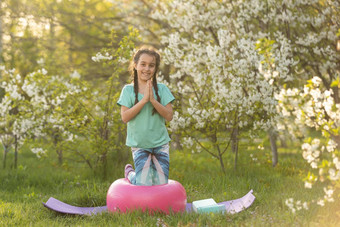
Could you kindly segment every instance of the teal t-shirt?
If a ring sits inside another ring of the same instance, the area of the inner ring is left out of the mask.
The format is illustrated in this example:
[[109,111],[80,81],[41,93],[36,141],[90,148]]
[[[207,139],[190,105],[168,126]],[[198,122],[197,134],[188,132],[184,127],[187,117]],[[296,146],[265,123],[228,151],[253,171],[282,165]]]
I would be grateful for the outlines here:
[[[154,108],[150,101],[144,105],[144,106],[140,112],[132,119],[127,123],[127,134],[126,145],[131,147],[144,148],[153,148],[158,147],[165,144],[169,142],[170,140],[165,124],[165,119],[159,114],[157,112],[152,116],[153,107]],[[135,96],[133,84],[129,84],[124,86],[124,87],[116,104],[125,106],[129,108],[133,107],[135,102]],[[175,99],[170,91],[167,86],[161,83],[158,83],[158,93],[161,99],[161,103],[164,107]],[[143,98],[142,94],[138,93],[138,102]],[[157,97],[154,90],[154,97]]]

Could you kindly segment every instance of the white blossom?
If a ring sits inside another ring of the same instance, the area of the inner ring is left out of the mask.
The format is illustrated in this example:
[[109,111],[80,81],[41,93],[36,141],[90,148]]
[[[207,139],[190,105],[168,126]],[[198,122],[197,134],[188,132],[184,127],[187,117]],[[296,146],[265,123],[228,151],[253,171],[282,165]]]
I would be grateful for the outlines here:
[[112,60],[113,57],[107,52],[103,55],[101,52],[99,52],[94,56],[93,55],[92,60],[95,62],[99,62],[103,60]]
[[322,199],[320,200],[318,200],[317,204],[321,206],[324,206],[325,205],[325,201]]
[[78,73],[79,72],[75,70],[70,76],[71,78],[76,79],[80,79],[81,77],[82,76]]
[[31,151],[35,154],[36,154],[37,157],[40,158],[46,154],[46,150],[45,150],[41,148],[32,148]]
[[310,188],[308,189],[312,188],[312,184],[310,182],[306,181],[305,182],[305,186],[304,184],[305,188]]

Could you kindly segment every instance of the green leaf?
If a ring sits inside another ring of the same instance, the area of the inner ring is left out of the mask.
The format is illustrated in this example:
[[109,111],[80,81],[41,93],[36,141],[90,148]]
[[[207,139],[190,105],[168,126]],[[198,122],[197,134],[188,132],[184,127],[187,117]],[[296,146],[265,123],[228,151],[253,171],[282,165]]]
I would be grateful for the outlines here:
[[340,28],[339,28],[337,33],[336,36],[339,37],[340,37]]
[[340,83],[339,76],[334,82],[333,80],[330,86],[332,87],[336,87],[340,88],[340,84],[339,81]]

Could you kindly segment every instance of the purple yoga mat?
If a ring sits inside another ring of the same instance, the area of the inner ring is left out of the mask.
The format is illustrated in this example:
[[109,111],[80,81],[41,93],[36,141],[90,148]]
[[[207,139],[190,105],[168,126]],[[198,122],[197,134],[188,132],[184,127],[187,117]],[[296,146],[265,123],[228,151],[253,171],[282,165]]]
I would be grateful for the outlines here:
[[[45,206],[45,207],[57,212],[65,214],[86,215],[92,215],[104,212],[107,212],[107,207],[105,206],[93,207],[79,207],[70,205],[62,202],[52,197],[50,197],[47,202],[42,204]],[[224,204],[226,208],[226,213],[228,213],[232,214],[240,212],[245,209],[252,205],[256,197],[252,194],[254,190],[250,190],[246,195],[238,199],[227,201],[221,202],[217,204]],[[186,212],[190,213],[192,210],[192,205],[191,203],[187,203],[186,208]]]
[[87,215],[91,215],[100,213],[105,211],[106,212],[107,211],[107,207],[106,206],[94,207],[79,207],[70,205],[62,202],[52,197],[50,197],[46,203],[43,203],[44,206],[50,209],[60,213],[68,214]]

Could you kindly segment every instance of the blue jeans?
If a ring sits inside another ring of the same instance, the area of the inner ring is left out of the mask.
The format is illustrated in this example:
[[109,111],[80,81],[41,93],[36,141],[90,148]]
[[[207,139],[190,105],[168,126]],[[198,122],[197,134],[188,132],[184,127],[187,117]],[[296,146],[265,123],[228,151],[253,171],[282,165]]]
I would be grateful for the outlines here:
[[155,148],[146,149],[142,148],[132,148],[132,153],[135,167],[135,171],[129,174],[128,178],[132,184],[139,185],[143,185],[148,186],[155,185],[168,184],[169,168],[169,143]]

